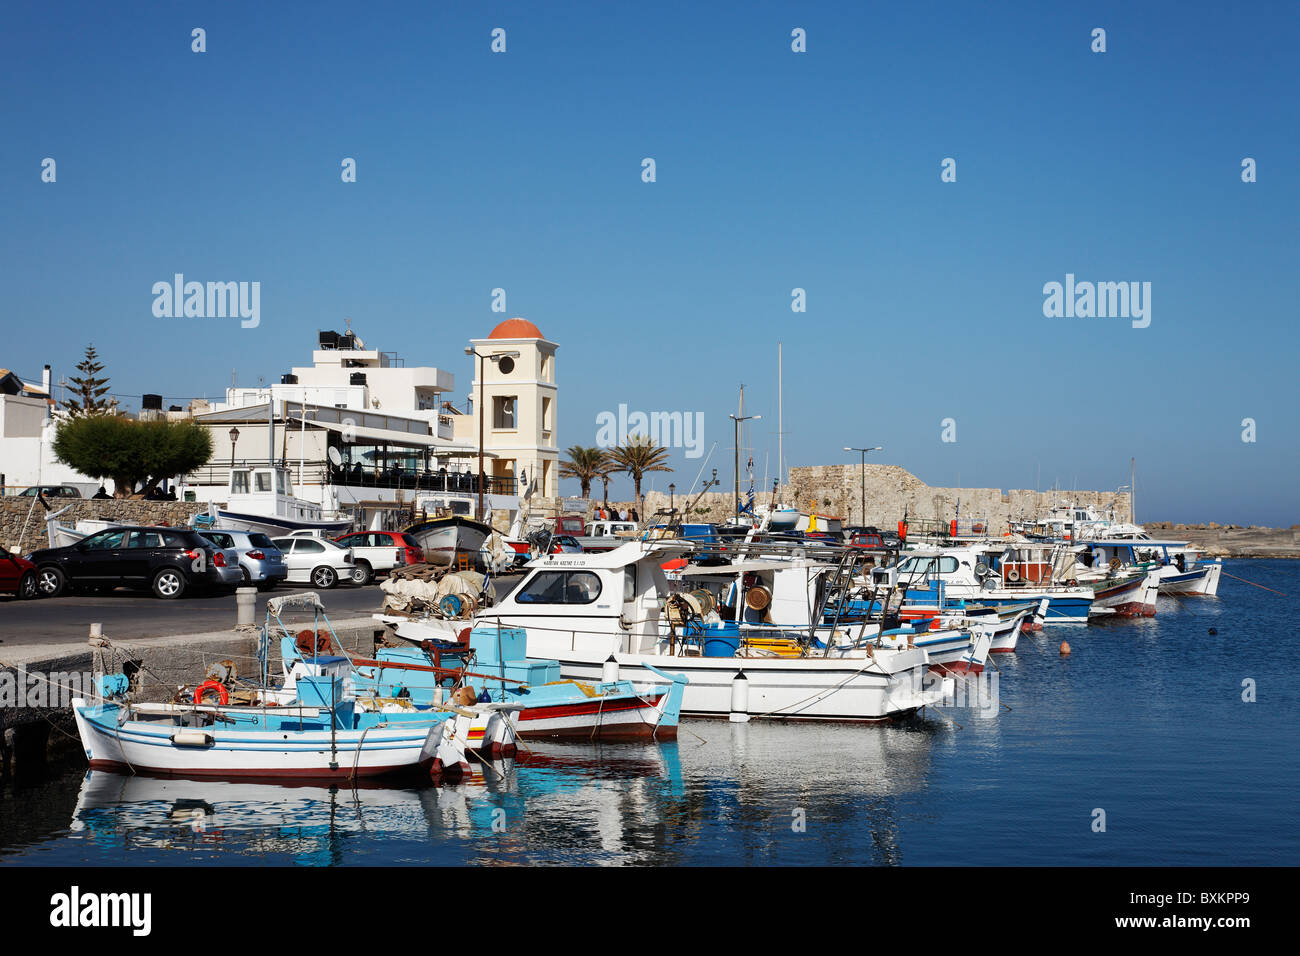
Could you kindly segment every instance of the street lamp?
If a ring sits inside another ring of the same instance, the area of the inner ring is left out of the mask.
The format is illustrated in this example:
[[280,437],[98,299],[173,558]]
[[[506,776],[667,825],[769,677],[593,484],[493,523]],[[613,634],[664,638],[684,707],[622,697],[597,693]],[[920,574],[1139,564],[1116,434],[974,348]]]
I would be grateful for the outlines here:
[[871,451],[882,450],[882,446],[875,446],[868,448],[856,448],[845,445],[844,450],[849,451],[856,451],[860,452],[862,456],[861,473],[861,524],[865,527],[865,458],[867,453]]
[[471,345],[464,348],[465,355],[473,355],[479,357],[479,395],[478,410],[479,424],[478,477],[477,481],[478,491],[477,518],[482,522],[484,510],[484,481],[485,477],[484,460],[484,426],[486,411],[484,407],[484,369],[483,360],[486,358],[498,363],[504,358],[518,358],[521,353],[517,351],[498,353],[486,356],[477,352]]
[[742,421],[751,420],[760,420],[762,415],[738,416],[733,414],[728,416],[735,422],[735,485],[734,489],[736,518],[739,522],[740,510],[739,486],[740,448],[740,429]]
[[237,427],[232,427],[228,433],[231,441],[232,449],[231,467],[234,468],[235,464],[235,446],[240,433]]
[[670,482],[669,486],[670,494],[670,512],[675,510],[675,483]]

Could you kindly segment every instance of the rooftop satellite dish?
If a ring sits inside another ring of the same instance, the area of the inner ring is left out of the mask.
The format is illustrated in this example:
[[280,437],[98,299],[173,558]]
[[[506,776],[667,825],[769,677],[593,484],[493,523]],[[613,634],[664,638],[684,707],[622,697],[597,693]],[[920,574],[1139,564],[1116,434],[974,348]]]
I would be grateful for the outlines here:
[[332,446],[328,448],[327,455],[332,464],[336,466],[342,466],[342,457],[339,451],[336,447]]

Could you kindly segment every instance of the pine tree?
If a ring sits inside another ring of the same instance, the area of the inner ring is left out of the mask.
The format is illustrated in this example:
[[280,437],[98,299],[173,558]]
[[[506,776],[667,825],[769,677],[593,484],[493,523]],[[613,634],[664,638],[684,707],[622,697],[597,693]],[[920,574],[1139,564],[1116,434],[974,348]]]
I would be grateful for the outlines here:
[[104,367],[99,361],[96,350],[92,344],[87,346],[84,360],[75,367],[82,376],[70,378],[70,383],[74,388],[74,398],[69,398],[64,402],[71,417],[108,413],[114,408],[112,401],[105,401],[104,397],[109,391],[109,379],[97,377]]

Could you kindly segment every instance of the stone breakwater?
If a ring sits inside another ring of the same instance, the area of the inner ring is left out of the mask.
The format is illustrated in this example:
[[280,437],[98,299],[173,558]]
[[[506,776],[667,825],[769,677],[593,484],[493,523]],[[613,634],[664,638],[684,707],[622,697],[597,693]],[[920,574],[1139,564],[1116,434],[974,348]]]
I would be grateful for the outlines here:
[[[900,466],[867,464],[865,472],[859,464],[799,467],[790,469],[790,482],[777,498],[804,511],[812,510],[842,518],[845,524],[860,524],[891,527],[905,514],[916,520],[950,521],[955,515],[959,501],[963,527],[970,521],[982,522],[995,534],[1006,530],[1011,520],[1029,519],[1064,501],[1127,514],[1129,505],[1128,493],[1098,491],[1046,492],[976,488],[949,488],[929,486]],[[711,490],[695,501],[696,495],[685,496],[679,491],[673,498],[678,509],[688,501],[695,503],[688,520],[707,522],[727,521],[734,513],[734,490]],[[669,494],[657,491],[646,494],[643,518],[669,507]],[[761,506],[772,501],[771,488],[755,487],[755,499]],[[864,476],[865,480],[865,516],[862,505]],[[628,502],[619,502],[618,507],[628,507]]]
[[1287,529],[1258,526],[1223,525],[1213,522],[1206,524],[1194,524],[1156,522],[1143,525],[1153,537],[1188,541],[1211,556],[1239,558],[1277,558],[1300,559],[1300,525],[1293,525]]
[[[143,525],[187,526],[193,516],[206,510],[206,503],[120,499],[84,499],[48,498],[52,512],[71,505],[58,519],[61,524],[71,525],[80,520],[101,520]],[[24,553],[48,545],[45,522],[46,512],[38,500],[32,498],[4,497],[0,499],[0,542],[12,551]]]

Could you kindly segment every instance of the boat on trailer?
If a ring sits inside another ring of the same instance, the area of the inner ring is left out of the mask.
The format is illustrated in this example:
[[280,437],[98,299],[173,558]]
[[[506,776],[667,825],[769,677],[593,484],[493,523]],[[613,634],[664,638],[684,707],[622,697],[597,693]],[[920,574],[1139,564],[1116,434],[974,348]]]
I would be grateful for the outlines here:
[[231,469],[225,508],[212,501],[207,512],[196,515],[190,525],[197,530],[237,530],[263,533],[270,537],[281,537],[300,532],[317,533],[332,538],[352,530],[353,519],[325,519],[322,506],[295,496],[289,469],[284,467],[236,467]]

